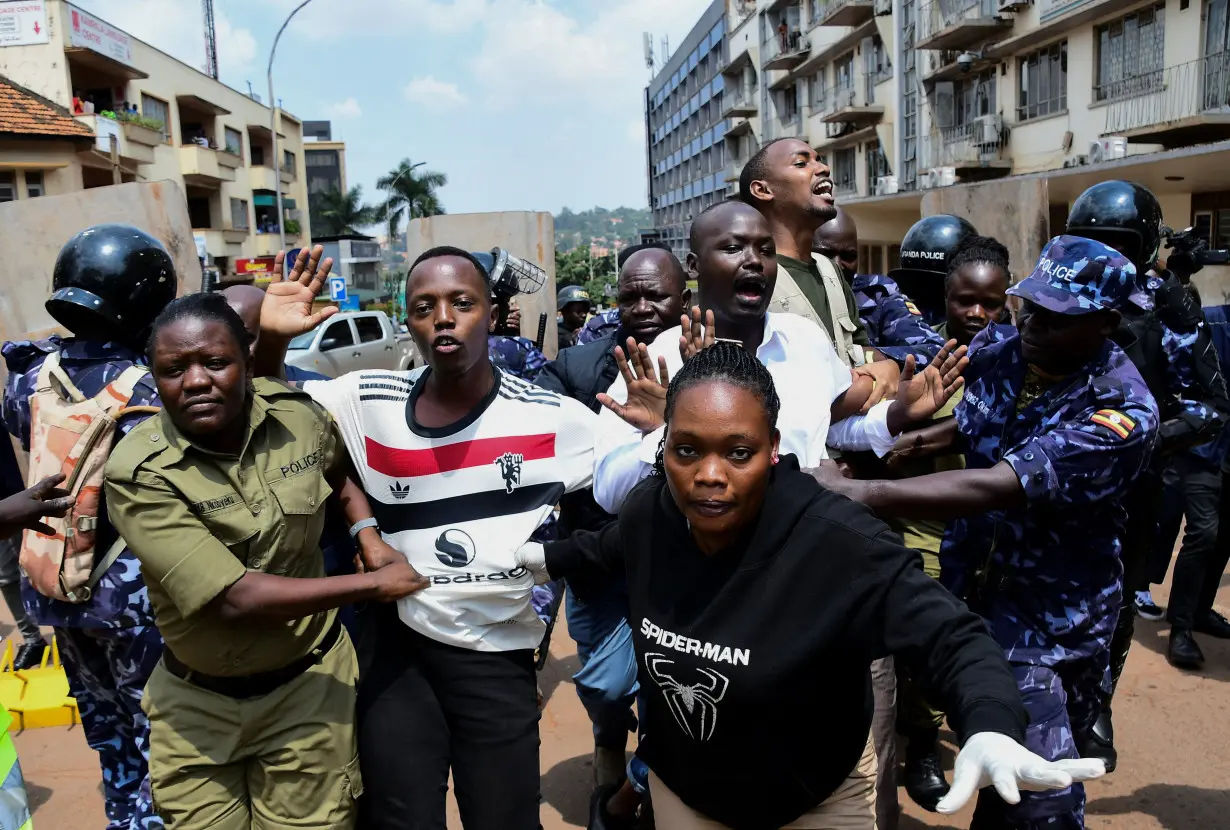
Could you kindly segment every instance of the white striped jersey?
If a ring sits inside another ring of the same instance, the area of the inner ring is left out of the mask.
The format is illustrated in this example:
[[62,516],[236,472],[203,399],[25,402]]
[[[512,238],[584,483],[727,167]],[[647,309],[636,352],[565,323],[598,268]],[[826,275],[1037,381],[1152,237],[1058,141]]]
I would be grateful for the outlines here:
[[598,418],[582,404],[496,370],[496,382],[488,396],[462,420],[443,428],[424,428],[413,417],[415,403],[431,368],[425,367],[407,372],[359,371],[334,380],[305,382],[302,388],[331,413],[339,426],[385,540],[406,555],[412,566],[431,581],[427,588],[399,602],[399,614],[406,624],[424,635],[452,645],[484,651],[531,649],[538,645],[545,629],[530,604],[534,575],[515,565],[514,553],[546,519],[564,492],[590,487],[593,469],[593,431]]

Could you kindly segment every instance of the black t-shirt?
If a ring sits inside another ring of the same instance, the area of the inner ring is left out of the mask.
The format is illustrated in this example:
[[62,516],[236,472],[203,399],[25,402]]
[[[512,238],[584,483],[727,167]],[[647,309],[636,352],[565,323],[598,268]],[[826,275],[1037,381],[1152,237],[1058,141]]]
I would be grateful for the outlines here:
[[650,478],[631,492],[616,523],[596,533],[582,533],[545,546],[548,573],[578,583],[603,580],[626,571],[633,633],[642,690],[646,694],[645,733],[637,754],[687,805],[714,820],[741,830],[776,830],[825,801],[850,774],[866,746],[873,707],[869,671],[871,660],[894,653],[943,707],[962,739],[976,732],[994,730],[1022,740],[1027,719],[1008,664],[981,620],[922,571],[920,558],[866,508],[820,487],[789,455],[775,469],[762,513],[748,541],[711,557],[699,552],[662,479]]

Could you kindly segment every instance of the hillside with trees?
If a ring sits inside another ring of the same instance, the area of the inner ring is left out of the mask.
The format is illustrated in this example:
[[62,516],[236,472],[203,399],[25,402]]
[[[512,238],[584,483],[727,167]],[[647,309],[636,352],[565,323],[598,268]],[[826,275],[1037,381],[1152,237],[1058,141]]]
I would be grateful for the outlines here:
[[638,229],[653,227],[650,210],[622,207],[611,210],[598,207],[576,213],[565,206],[555,218],[555,243],[558,251],[569,251],[575,248],[591,246],[598,248],[621,248],[638,242]]

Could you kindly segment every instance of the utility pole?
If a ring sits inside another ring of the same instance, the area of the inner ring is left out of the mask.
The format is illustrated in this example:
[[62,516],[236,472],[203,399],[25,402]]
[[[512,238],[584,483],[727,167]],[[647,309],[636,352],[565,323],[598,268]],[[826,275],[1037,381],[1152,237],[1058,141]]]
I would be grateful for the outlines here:
[[115,133],[109,135],[110,151],[109,152],[113,184],[117,185],[122,183],[121,165],[119,160],[118,137]]
[[[267,80],[269,100],[273,163],[275,173],[277,217],[279,233],[279,250],[285,251],[286,245],[284,206],[282,188],[280,177],[282,166],[278,138],[280,108],[274,95],[273,74],[273,64],[278,42],[293,17],[312,0],[303,0],[289,14],[277,32],[271,47],[267,69]],[[281,274],[278,278],[284,278],[286,274]]]

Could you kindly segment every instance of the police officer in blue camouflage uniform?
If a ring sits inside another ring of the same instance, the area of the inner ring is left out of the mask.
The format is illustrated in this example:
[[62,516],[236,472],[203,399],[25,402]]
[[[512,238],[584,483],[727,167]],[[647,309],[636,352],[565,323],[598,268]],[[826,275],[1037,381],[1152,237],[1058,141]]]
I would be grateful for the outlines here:
[[602,311],[591,317],[577,333],[575,339],[575,345],[582,345],[593,342],[613,334],[618,331],[620,324],[620,315],[618,307]]
[[[141,708],[142,691],[162,652],[162,643],[136,557],[127,548],[102,577],[89,600],[74,605],[41,596],[23,577],[22,590],[27,609],[40,624],[53,626],[72,695],[76,698],[88,744],[99,753],[109,830],[151,830],[164,826],[152,804],[148,772],[149,724]],[[29,449],[31,419],[29,403],[44,359],[55,351],[74,385],[86,396],[94,396],[131,366],[143,363],[144,337],[156,315],[175,297],[177,282],[171,257],[157,240],[135,227],[99,224],[76,235],[63,248],[55,264],[52,295],[46,304],[49,315],[74,335],[69,338],[5,343],[3,353],[9,373],[2,405],[5,427]],[[147,376],[137,386],[129,406],[160,406],[153,379]],[[106,551],[117,537],[101,509],[96,550]],[[120,420],[120,432],[126,434],[147,416],[137,414]]]
[[499,316],[493,323],[488,339],[488,351],[491,362],[500,370],[533,383],[548,360],[532,340],[520,335],[520,310],[508,300],[497,300]]
[[[1111,696],[1124,667],[1133,632],[1136,607],[1132,601],[1135,591],[1148,587],[1147,563],[1162,501],[1162,471],[1174,453],[1217,438],[1230,413],[1230,400],[1211,337],[1198,304],[1176,275],[1155,270],[1163,232],[1161,205],[1149,190],[1134,182],[1108,181],[1092,186],[1076,199],[1069,214],[1068,232],[1098,240],[1123,253],[1136,267],[1138,284],[1113,337],[1139,371],[1162,413],[1157,452],[1127,497],[1129,526],[1124,538],[1124,602],[1111,648],[1112,686],[1093,729],[1085,738],[1081,755],[1102,758],[1111,771],[1117,762],[1111,718]],[[1195,629],[1227,637],[1229,625],[1217,614],[1205,615]]]
[[[1009,291],[1023,300],[1018,334],[983,346],[978,340],[994,339],[991,329],[974,340],[962,400],[946,427],[949,449],[965,450],[967,468],[897,481],[863,482],[839,480],[828,469],[818,475],[829,485],[886,514],[952,518],[941,553],[942,581],[983,616],[1014,670],[1030,720],[1025,746],[1048,760],[1078,757],[1076,738],[1093,726],[1103,690],[1109,687],[1109,649],[1122,594],[1120,548],[1127,518],[1122,499],[1151,456],[1159,424],[1158,408],[1138,370],[1110,338],[1135,286],[1135,268],[1122,254],[1096,241],[1063,235],[1050,241],[1032,274]],[[1065,790],[1023,794],[1019,804],[1009,805],[989,790],[983,792],[970,827],[976,830],[1015,828],[1083,829],[1084,790],[1076,783]]]
[[[903,291],[895,279],[883,275],[858,273],[858,238],[854,220],[838,207],[836,217],[823,225],[816,231],[813,241],[813,252],[832,259],[840,267],[854,294],[858,313],[872,343],[879,351],[900,362],[911,353],[919,366],[925,366],[946,342],[933,328],[944,321],[942,287],[935,308],[927,308]],[[963,237],[974,232],[972,226],[957,217],[937,216],[923,219],[909,230],[902,242],[903,269],[895,269],[894,274],[903,273],[907,261],[912,263],[908,273],[920,284],[928,287],[924,294],[928,299],[935,299],[931,289],[936,282],[942,284],[948,258]],[[928,256],[913,256],[917,252],[926,251]]]

